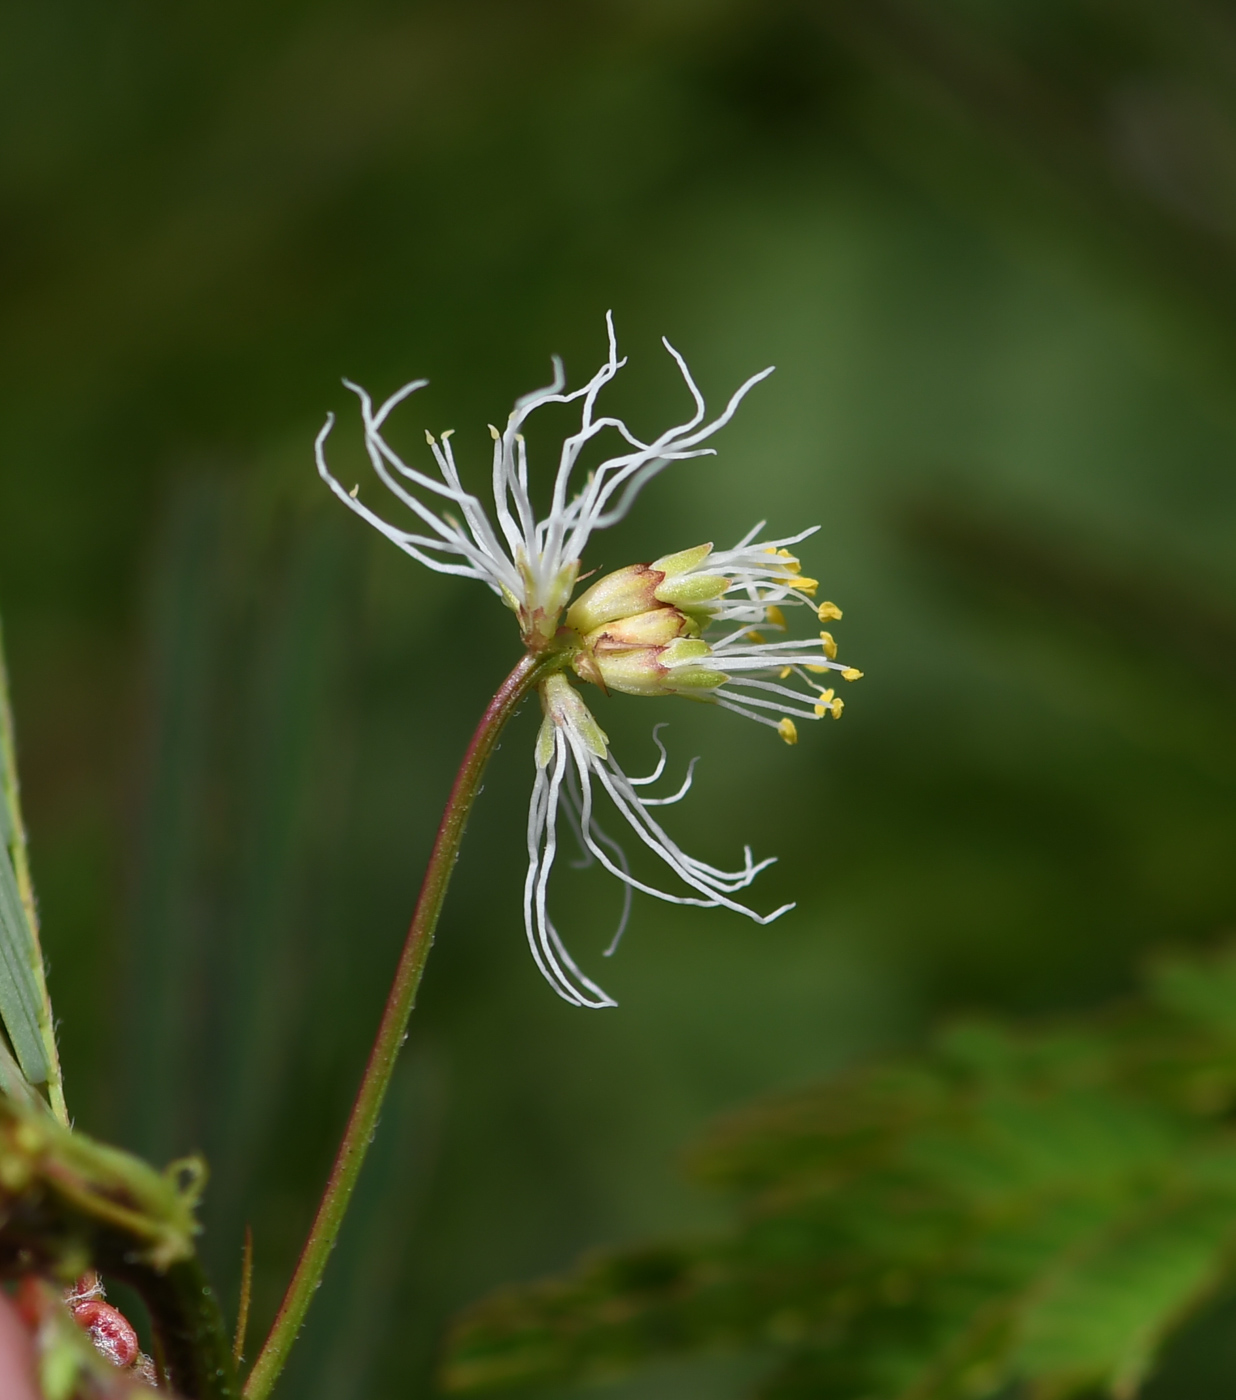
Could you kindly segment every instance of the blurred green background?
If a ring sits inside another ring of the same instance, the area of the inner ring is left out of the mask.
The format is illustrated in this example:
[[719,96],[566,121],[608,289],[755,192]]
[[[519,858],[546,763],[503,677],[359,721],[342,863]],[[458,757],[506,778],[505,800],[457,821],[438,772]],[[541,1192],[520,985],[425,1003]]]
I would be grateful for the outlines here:
[[[340,475],[361,479],[349,375],[380,393],[423,373],[433,384],[402,412],[403,443],[454,425],[459,456],[484,471],[492,422],[562,354],[574,385],[601,363],[607,307],[631,360],[610,401],[641,432],[681,417],[684,395],[657,337],[674,340],[714,404],[766,362],[779,365],[706,458],[668,472],[588,561],[607,568],[768,523],[779,534],[822,523],[804,561],[845,611],[841,655],[867,672],[840,724],[814,727],[794,750],[736,717],[669,702],[601,701],[596,708],[629,772],[652,766],[651,724],[664,719],[674,760],[703,755],[695,793],[667,822],[692,852],[724,862],[746,841],[782,860],[756,887],[761,908],[795,898],[799,908],[771,927],[640,900],[619,957],[599,962],[618,898],[602,877],[564,873],[558,905],[572,948],[622,1005],[609,1014],[575,1012],[543,986],[523,945],[519,903],[534,716],[513,726],[478,808],[372,1164],[284,1388],[298,1398],[425,1393],[443,1319],[493,1284],[561,1266],[580,1249],[710,1218],[675,1173],[679,1148],[716,1109],[916,1038],[950,1011],[1077,1009],[1124,990],[1148,947],[1210,940],[1236,906],[1236,564],[1236,23],[1227,7],[1080,0],[833,3],[829,0],[483,0],[95,6],[52,0],[0,12],[1,352],[0,575],[34,859],[71,1106],[79,1126],[160,1159],[201,1147],[213,1164],[204,1252],[231,1306],[245,1221],[256,1228],[255,1348],[287,1277],[359,1072],[450,778],[476,716],[517,653],[512,620],[482,588],[429,575],[340,509],[312,472],[311,439],[332,408]],[[741,1367],[632,1383],[623,1394],[732,1394]]]

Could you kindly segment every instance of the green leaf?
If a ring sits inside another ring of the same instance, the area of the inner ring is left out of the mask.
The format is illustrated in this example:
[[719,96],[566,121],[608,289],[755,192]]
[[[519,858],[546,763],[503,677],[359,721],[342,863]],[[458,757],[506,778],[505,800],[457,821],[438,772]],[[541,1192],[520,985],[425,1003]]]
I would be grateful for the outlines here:
[[[0,630],[0,1014],[21,1071],[30,1084],[47,1085],[54,1109],[64,1121],[65,1114],[50,1002],[48,996],[19,798],[13,723],[3,649],[3,634]],[[12,1082],[11,1072],[3,1077]]]
[[0,1013],[23,1072],[32,1084],[47,1082],[49,1071],[39,1020],[39,989],[33,967],[37,952],[32,931],[23,907],[7,842],[0,852]]
[[1081,1388],[1087,1383],[1107,1382],[1116,1394],[1133,1394],[1149,1371],[1164,1336],[1197,1299],[1212,1293],[1230,1267],[1228,1257],[1236,1232],[1236,1212],[1231,1199],[1183,1200],[1164,1209],[1158,1201],[1143,1221],[1121,1223],[1110,1237],[1068,1263],[1046,1282],[1022,1318],[1023,1340],[1017,1351],[1016,1364],[1030,1375],[1048,1375]]
[[783,1358],[760,1392],[769,1400],[981,1400],[1016,1386],[1040,1396],[1136,1393],[1168,1337],[1204,1300],[1236,1279],[1236,1136],[1230,1115],[1236,1080],[1231,1031],[1236,985],[1227,956],[1158,973],[1149,999],[1114,1014],[1026,1033],[988,1025],[952,1029],[911,1063],[874,1066],[744,1111],[718,1126],[692,1158],[696,1175],[737,1195],[734,1223],[712,1239],[674,1240],[595,1256],[560,1279],[514,1289],[480,1303],[459,1321],[448,1345],[443,1380],[456,1392],[605,1378],[663,1357],[723,1349],[772,1352]]

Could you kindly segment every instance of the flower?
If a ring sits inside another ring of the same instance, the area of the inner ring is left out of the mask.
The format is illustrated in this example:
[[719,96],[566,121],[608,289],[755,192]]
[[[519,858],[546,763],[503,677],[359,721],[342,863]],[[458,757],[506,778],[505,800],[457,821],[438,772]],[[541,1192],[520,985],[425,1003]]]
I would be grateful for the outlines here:
[[[616,1003],[573,962],[548,912],[548,885],[558,847],[559,816],[563,814],[586,863],[597,862],[625,885],[621,921],[605,955],[613,954],[627,924],[634,889],[675,904],[729,908],[765,925],[794,906],[760,914],[735,898],[775,857],[756,861],[747,847],[739,870],[721,870],[686,855],[649,811],[682,800],[691,786],[695,760],[677,792],[657,798],[639,794],[663,776],[668,760],[656,726],[654,737],[661,759],[645,779],[629,779],[612,756],[609,741],[566,672],[603,689],[639,696],[676,695],[721,706],[774,729],[789,744],[797,743],[797,721],[841,716],[843,700],[817,676],[857,680],[862,673],[837,660],[837,645],[828,630],[809,638],[767,639],[761,629],[787,633],[785,608],[810,607],[821,623],[842,618],[833,602],[815,603],[818,581],[804,576],[791,548],[816,532],[816,526],[784,538],[762,540],[763,521],[728,551],[703,544],[607,574],[573,600],[588,539],[626,516],[642,487],[672,462],[713,453],[702,444],[728,422],[749,390],[772,372],[771,367],[747,379],[713,420],[682,356],[666,341],[693,401],[692,417],[645,443],[618,418],[597,415],[597,397],[621,367],[611,316],[607,316],[609,357],[587,385],[568,393],[557,357],[552,384],[519,398],[502,432],[491,425],[493,518],[478,497],[463,488],[448,432],[425,435],[439,473],[437,477],[407,464],[382,436],[391,411],[428,381],[413,380],[376,408],[368,392],[345,379],[360,401],[367,454],[380,481],[417,520],[413,529],[400,529],[372,510],[331,475],[324,448],[335,419],[330,414],[314,445],[319,474],[341,500],[404,552],[437,572],[475,578],[487,584],[517,616],[525,648],[550,663],[538,686],[544,715],[535,750],[536,774],[529,811],[524,925],[536,964],[559,996],[579,1006],[600,1007]],[[580,428],[563,442],[548,513],[538,520],[531,501],[524,425],[533,411],[547,404],[581,404]],[[690,893],[664,891],[634,876],[622,846],[600,826],[594,809],[597,791]],[[580,455],[605,431],[618,436],[624,448],[576,481]]]

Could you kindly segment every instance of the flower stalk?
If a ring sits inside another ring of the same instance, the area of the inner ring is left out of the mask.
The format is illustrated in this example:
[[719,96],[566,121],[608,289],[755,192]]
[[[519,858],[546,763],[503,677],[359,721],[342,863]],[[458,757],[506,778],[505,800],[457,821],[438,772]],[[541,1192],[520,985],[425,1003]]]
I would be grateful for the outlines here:
[[566,655],[550,650],[538,654],[526,653],[498,689],[477,726],[452,786],[373,1046],[313,1224],[274,1323],[243,1389],[245,1400],[266,1400],[282,1371],[333,1248],[375,1130],[409,1020],[469,816],[486,767],[504,727],[533,688],[567,661]]
[[[786,743],[797,743],[796,719],[839,718],[844,704],[817,676],[838,672],[848,682],[863,674],[839,661],[832,634],[768,641],[758,627],[786,634],[785,608],[808,608],[821,623],[842,617],[835,603],[816,603],[817,580],[805,577],[791,548],[817,531],[814,526],[782,538],[761,538],[762,521],[729,550],[704,543],[606,574],[572,601],[589,537],[624,518],[643,486],[671,463],[713,455],[706,441],[727,424],[745,396],[772,368],[748,378],[713,420],[681,354],[665,342],[690,394],[692,409],[688,419],[644,442],[619,419],[597,413],[597,397],[621,367],[612,320],[607,316],[608,359],[584,387],[567,393],[563,365],[555,358],[552,383],[517,400],[503,431],[491,425],[493,513],[464,486],[449,430],[424,435],[438,475],[406,462],[384,435],[390,414],[428,381],[414,380],[377,405],[362,387],[343,381],[359,398],[366,451],[377,479],[406,512],[402,526],[387,520],[333,475],[324,450],[335,419],[330,414],[314,445],[318,473],[340,501],[408,556],[436,572],[483,581],[517,617],[525,654],[498,691],[478,725],[452,788],[374,1044],[318,1210],[279,1312],[244,1389],[245,1400],[265,1400],[283,1368],[340,1229],[391,1079],[473,802],[502,728],[530,691],[539,690],[542,712],[528,820],[523,922],[534,961],[556,994],[576,1007],[603,1008],[617,1003],[575,963],[552,919],[547,893],[562,830],[575,838],[584,865],[596,863],[624,884],[623,914],[605,956],[619,945],[635,890],[672,904],[728,909],[765,925],[794,907],[790,903],[763,915],[737,897],[775,857],[755,858],[749,846],[734,869],[715,867],[686,854],[649,810],[678,803],[691,787],[694,759],[676,793],[644,795],[665,773],[667,754],[653,730],[661,760],[646,778],[628,778],[610,751],[609,740],[566,673],[601,689],[646,697],[679,696],[720,706],[773,729]],[[548,514],[539,519],[533,504],[524,426],[534,410],[549,403],[580,405],[580,428],[563,441]],[[601,796],[686,893],[663,889],[636,876],[620,843],[602,829],[594,807]],[[603,433],[617,439],[618,452],[584,473],[580,455]]]

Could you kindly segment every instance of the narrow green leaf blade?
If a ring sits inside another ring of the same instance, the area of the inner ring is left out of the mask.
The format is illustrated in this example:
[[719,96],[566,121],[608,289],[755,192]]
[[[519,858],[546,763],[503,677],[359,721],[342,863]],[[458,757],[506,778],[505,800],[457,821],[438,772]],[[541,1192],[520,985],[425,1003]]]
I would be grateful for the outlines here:
[[19,803],[13,726],[3,648],[3,633],[0,629],[0,1014],[24,1076],[33,1084],[48,1084],[58,1115],[63,1116],[63,1103],[51,1012],[26,857],[25,835]]
[[39,1023],[39,992],[31,967],[35,952],[32,935],[20,897],[8,847],[6,842],[0,853],[0,1013],[23,1072],[32,1083],[41,1084],[48,1080],[48,1066]]

